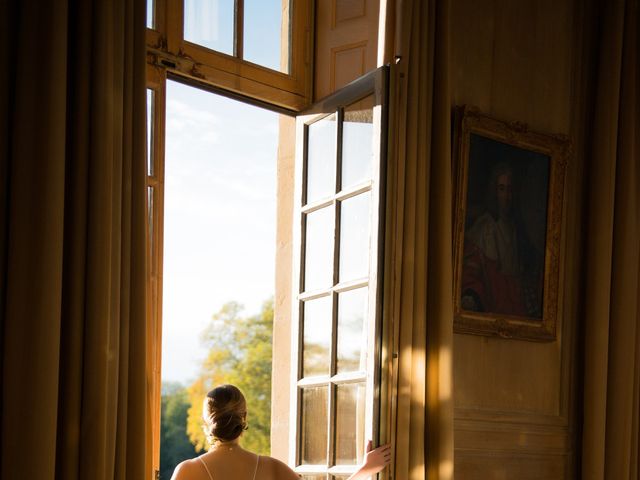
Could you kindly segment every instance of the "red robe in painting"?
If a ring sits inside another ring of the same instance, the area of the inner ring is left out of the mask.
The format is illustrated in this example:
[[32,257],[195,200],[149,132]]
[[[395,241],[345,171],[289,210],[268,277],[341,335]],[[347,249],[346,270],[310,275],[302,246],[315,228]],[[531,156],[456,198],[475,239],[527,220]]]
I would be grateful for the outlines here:
[[487,213],[478,218],[465,236],[465,241],[462,277],[462,309],[484,312],[488,312],[519,316],[531,316],[531,308],[527,308],[527,291],[524,287],[526,274],[523,269],[518,246],[519,239],[516,229],[510,222],[495,219]]

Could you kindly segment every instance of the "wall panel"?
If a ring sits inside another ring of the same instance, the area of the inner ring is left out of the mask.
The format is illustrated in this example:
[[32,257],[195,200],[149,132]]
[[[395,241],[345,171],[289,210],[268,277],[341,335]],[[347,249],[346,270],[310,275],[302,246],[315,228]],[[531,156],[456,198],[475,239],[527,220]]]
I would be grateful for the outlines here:
[[376,69],[379,8],[379,0],[323,0],[316,2],[314,82],[314,99],[318,100],[325,97],[369,71]]
[[[542,343],[459,334],[454,335],[455,475],[456,480],[531,479],[556,479],[573,478],[574,446],[576,442],[574,396],[577,353],[575,349],[577,319],[575,305],[579,270],[565,268],[564,264],[573,264],[576,250],[573,235],[578,228],[580,217],[576,196],[581,184],[579,158],[573,158],[567,170],[561,256],[557,336],[555,341]],[[578,2],[571,0],[452,0],[452,91],[454,105],[473,105],[499,119],[522,122],[538,132],[566,134],[576,143],[581,120],[576,104],[581,52],[577,47],[581,32]]]

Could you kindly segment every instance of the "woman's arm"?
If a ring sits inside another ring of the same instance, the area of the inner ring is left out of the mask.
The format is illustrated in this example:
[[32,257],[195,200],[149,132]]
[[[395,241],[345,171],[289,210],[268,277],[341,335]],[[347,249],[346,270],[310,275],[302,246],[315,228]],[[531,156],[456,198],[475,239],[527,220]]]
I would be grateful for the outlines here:
[[359,469],[346,480],[364,480],[384,469],[391,462],[391,445],[387,444],[372,450],[372,442],[368,441],[367,450],[363,463]]

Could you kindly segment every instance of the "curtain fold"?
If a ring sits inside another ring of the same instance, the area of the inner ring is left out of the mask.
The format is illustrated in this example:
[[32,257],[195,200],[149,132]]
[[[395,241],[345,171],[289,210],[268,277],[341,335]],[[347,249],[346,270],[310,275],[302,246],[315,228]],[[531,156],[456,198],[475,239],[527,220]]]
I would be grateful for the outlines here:
[[452,205],[450,124],[451,118],[449,83],[449,2],[436,0],[423,1],[409,0],[400,3],[400,45],[396,46],[396,53],[401,59],[394,72],[396,114],[394,164],[395,178],[395,250],[396,276],[393,301],[395,318],[399,323],[397,334],[398,353],[397,406],[395,438],[395,479],[453,479],[453,416],[451,359],[453,314],[452,293]]
[[146,341],[145,314],[145,5],[143,1],[112,0],[26,1],[1,3],[2,53],[14,61],[0,75],[0,127],[0,168],[2,192],[0,203],[0,313],[2,322],[1,443],[0,447],[1,477],[9,479],[147,479],[151,472],[147,410],[145,355]]
[[640,11],[637,0],[617,0],[603,4],[599,15],[602,20],[595,103],[591,137],[591,151],[588,195],[585,303],[585,356],[582,461],[582,479],[640,480],[639,464],[640,404],[640,98],[640,59],[638,53],[640,45]]

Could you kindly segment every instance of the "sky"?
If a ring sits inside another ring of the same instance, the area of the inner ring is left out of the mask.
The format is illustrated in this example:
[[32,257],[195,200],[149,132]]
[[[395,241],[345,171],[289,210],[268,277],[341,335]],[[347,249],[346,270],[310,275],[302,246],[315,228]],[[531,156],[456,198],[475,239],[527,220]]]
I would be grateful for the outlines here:
[[[200,361],[207,354],[200,344],[200,335],[212,317],[227,301],[243,303],[247,315],[258,313],[263,302],[273,295],[275,280],[275,231],[278,116],[274,113],[174,82],[167,81],[164,230],[162,380],[187,384],[197,376]],[[280,39],[282,0],[244,0],[244,59],[280,71]],[[232,55],[233,0],[185,0],[185,39]],[[148,0],[148,17],[153,10],[152,0]]]
[[163,344],[162,375],[164,381],[179,381],[185,384],[196,377],[199,361],[206,355],[199,342],[200,334],[212,317],[226,302],[237,301],[245,305],[247,314],[258,313],[263,302],[274,293],[275,251],[276,177],[278,114],[170,81],[167,90],[164,229]]

